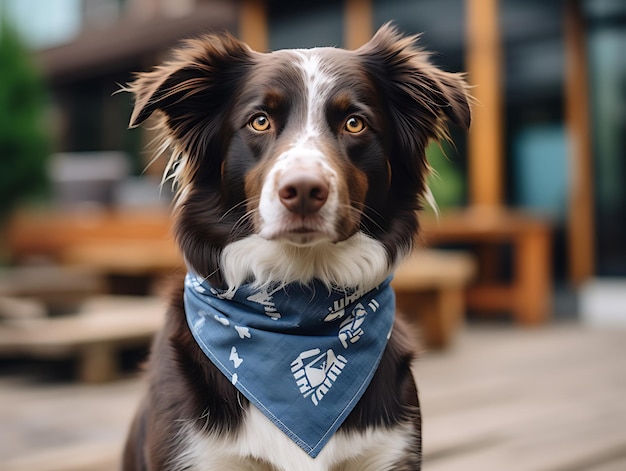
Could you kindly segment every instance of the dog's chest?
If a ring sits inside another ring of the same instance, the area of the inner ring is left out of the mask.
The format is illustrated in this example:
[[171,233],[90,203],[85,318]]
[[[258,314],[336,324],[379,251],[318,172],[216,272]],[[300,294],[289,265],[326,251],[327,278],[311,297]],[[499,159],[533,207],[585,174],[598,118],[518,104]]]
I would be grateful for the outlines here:
[[384,471],[398,465],[409,450],[412,435],[411,424],[407,423],[389,428],[369,428],[365,431],[345,433],[339,431],[330,440],[316,459],[311,458],[254,407],[250,406],[246,414],[242,428],[235,437],[229,436],[210,435],[189,426],[184,432],[183,446],[174,462],[173,470],[206,471],[364,471]]

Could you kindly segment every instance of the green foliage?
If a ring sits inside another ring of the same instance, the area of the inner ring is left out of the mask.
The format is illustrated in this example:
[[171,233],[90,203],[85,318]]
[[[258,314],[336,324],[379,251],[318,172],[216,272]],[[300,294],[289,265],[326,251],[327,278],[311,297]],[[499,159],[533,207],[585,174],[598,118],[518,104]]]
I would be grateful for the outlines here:
[[22,44],[19,37],[5,21],[0,26],[0,223],[18,203],[29,197],[42,192],[46,186],[46,176],[45,165],[49,150],[50,141],[44,120],[47,99],[42,79],[34,66],[29,52]]
[[426,150],[428,160],[433,170],[427,181],[429,187],[439,208],[443,210],[462,206],[466,189],[463,176],[459,168],[449,159],[455,155],[455,151],[447,141],[441,143],[432,142]]

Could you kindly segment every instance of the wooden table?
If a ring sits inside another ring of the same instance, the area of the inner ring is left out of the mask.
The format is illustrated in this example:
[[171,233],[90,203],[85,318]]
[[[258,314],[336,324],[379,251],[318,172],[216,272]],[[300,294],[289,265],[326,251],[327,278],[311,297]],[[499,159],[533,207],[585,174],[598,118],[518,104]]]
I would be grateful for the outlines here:
[[[432,246],[444,244],[471,244],[477,249],[480,278],[479,283],[468,288],[467,297],[468,308],[480,311],[509,311],[520,325],[540,325],[548,320],[551,307],[552,293],[552,264],[551,225],[547,220],[504,209],[482,209],[478,208],[444,214],[439,218],[422,218],[423,236],[426,244]],[[512,278],[510,283],[503,282],[493,275],[492,267],[496,261],[490,249],[501,244],[509,244],[512,248]]]
[[[7,243],[12,261],[19,262],[34,257],[61,261],[66,254],[71,257],[73,253],[99,245],[108,246],[117,246],[125,255],[131,253],[133,247],[140,247],[146,244],[156,244],[162,246],[174,248],[171,222],[168,209],[124,210],[117,211],[98,208],[84,209],[53,209],[45,211],[24,211],[16,213],[10,221],[7,232]],[[162,255],[169,258],[171,250]],[[104,257],[108,254],[103,253],[98,257]]]
[[13,262],[19,263],[33,259],[45,259],[56,263],[95,271],[105,277],[111,292],[119,294],[146,294],[151,292],[154,280],[172,273],[178,268],[184,268],[184,264],[175,244],[171,230],[171,220],[168,209],[124,210],[117,211],[98,209],[92,210],[81,209],[20,212],[15,215],[8,226],[7,241]]
[[446,348],[451,344],[458,329],[463,321],[466,308],[464,291],[476,273],[476,266],[473,257],[465,253],[431,250],[418,250],[399,266],[394,275],[392,286],[396,294],[396,302],[399,313],[416,325],[424,344],[429,348],[438,349]]

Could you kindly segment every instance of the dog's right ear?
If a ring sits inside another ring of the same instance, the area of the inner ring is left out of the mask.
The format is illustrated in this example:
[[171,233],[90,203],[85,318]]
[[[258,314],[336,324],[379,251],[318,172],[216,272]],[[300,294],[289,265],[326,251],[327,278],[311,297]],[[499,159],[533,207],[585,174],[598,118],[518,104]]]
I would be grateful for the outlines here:
[[252,61],[252,52],[250,48],[230,35],[208,35],[197,39],[187,40],[182,47],[176,50],[172,59],[149,72],[138,74],[136,79],[124,88],[135,95],[135,105],[129,124],[131,128],[141,125],[153,112],[160,110],[166,117],[168,126],[177,138],[192,130],[195,125],[218,112],[225,97],[229,97]]

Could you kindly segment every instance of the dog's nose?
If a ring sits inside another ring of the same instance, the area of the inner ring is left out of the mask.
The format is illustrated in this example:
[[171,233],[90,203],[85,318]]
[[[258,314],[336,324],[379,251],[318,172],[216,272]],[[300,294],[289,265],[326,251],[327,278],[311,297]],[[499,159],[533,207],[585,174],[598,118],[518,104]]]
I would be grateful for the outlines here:
[[286,174],[280,179],[278,193],[281,203],[291,212],[304,216],[312,214],[320,210],[327,201],[329,194],[329,186],[327,181],[323,175],[309,169],[305,170],[292,171]]

